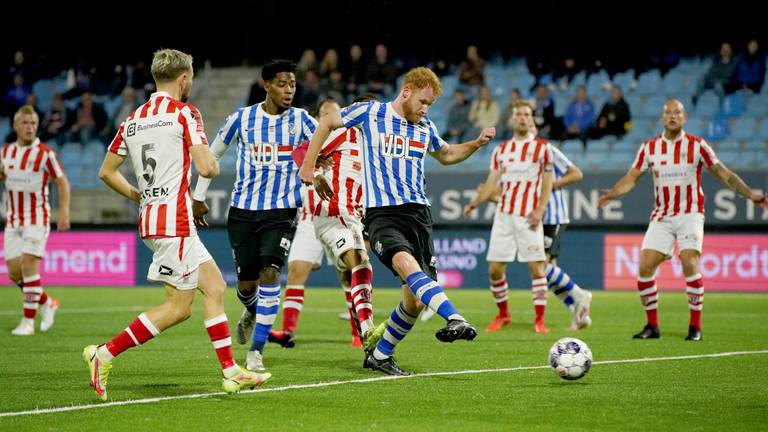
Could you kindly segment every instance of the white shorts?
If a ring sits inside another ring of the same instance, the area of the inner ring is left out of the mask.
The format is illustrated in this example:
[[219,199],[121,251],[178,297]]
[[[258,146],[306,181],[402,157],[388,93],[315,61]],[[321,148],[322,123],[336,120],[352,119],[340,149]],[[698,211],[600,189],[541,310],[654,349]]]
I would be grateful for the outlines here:
[[347,215],[333,217],[317,216],[314,219],[316,234],[324,246],[330,250],[333,255],[337,269],[341,272],[352,269],[347,269],[345,263],[340,258],[344,253],[352,249],[356,249],[363,252],[363,257],[365,260],[367,256],[363,234],[363,226],[361,221],[357,218]]
[[31,225],[14,228],[12,227],[6,227],[4,231],[4,258],[6,261],[12,259],[17,258],[24,254],[32,255],[38,257],[43,257],[50,229],[46,226]]
[[701,253],[704,233],[704,215],[700,213],[689,213],[665,218],[661,221],[651,221],[645,234],[641,249],[650,249],[658,251],[671,258],[674,247],[675,240],[680,251],[688,249],[693,249]]
[[539,224],[535,230],[531,230],[525,218],[520,216],[496,212],[491,232],[490,242],[486,259],[490,262],[514,262],[516,256],[518,261],[524,262],[546,261],[544,244],[543,225]]
[[295,261],[303,261],[313,263],[313,269],[319,268],[323,263],[323,255],[327,256],[327,263],[332,263],[330,252],[325,248],[317,238],[315,232],[315,227],[311,218],[299,221],[290,250],[288,258],[288,263]]
[[143,239],[146,246],[154,252],[153,259],[148,271],[147,279],[151,281],[163,282],[180,290],[190,290],[198,288],[199,266],[204,263],[213,259],[198,237],[154,238]]

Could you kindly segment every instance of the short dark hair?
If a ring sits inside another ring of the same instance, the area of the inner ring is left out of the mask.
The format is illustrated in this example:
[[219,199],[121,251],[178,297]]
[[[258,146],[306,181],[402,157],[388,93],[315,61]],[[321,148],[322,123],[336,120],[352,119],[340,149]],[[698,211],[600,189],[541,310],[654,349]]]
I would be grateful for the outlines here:
[[356,97],[353,101],[353,103],[367,102],[371,101],[375,101],[380,102],[380,96],[374,93],[368,92],[364,92]]
[[295,63],[289,60],[283,59],[276,59],[278,60],[273,60],[264,65],[262,69],[262,77],[264,81],[269,81],[276,77],[277,74],[283,72],[295,73],[297,67]]

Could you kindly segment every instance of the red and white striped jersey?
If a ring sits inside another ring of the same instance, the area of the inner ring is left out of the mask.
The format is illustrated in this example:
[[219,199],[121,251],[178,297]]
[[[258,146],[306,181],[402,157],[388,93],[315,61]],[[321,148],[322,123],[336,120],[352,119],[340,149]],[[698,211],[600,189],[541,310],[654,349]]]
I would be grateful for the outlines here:
[[7,227],[17,227],[34,225],[41,226],[48,226],[50,218],[49,189],[48,184],[50,179],[64,176],[63,170],[53,150],[48,147],[37,138],[33,143],[27,146],[21,146],[16,142],[7,144],[3,147],[0,162],[0,171],[4,172],[6,176],[4,193],[6,204],[5,218]]
[[313,217],[313,210],[320,199],[313,187],[304,185],[302,185],[301,190],[301,198],[303,204],[299,211],[299,220],[302,221],[309,219],[311,221]]
[[702,187],[701,176],[703,166],[710,167],[719,163],[714,151],[704,139],[681,131],[680,137],[673,142],[659,135],[643,143],[640,147],[632,167],[644,172],[650,170],[653,175],[655,199],[655,207],[651,215],[651,220],[661,220],[666,217],[696,212],[703,214],[705,198]]
[[334,195],[330,201],[322,200],[315,194],[314,206],[310,208],[315,216],[328,216],[333,217],[343,215],[347,215],[358,218],[362,218],[363,206],[363,195],[359,139],[360,131],[353,127],[347,129],[341,128],[334,130],[327,140],[321,151],[322,154],[330,155],[333,161],[333,167],[323,173],[333,191]]
[[173,99],[167,92],[157,92],[152,94],[149,100],[135,111],[122,123],[116,136],[109,147],[109,151],[118,155],[130,157],[141,195],[139,223],[139,231],[142,238],[161,237],[184,237],[196,235],[191,206],[191,158],[190,147],[194,145],[207,145],[201,115],[196,107]]
[[538,206],[541,192],[542,176],[545,171],[551,171],[553,158],[550,142],[533,136],[530,136],[523,140],[512,139],[502,143],[495,148],[491,160],[490,169],[502,171],[499,183],[501,191],[497,208],[499,212],[525,217]]

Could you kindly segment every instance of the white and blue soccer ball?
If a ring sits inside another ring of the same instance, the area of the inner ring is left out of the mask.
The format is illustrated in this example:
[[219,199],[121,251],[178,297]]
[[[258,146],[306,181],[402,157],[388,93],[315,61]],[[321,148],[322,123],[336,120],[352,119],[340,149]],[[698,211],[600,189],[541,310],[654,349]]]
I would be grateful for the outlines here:
[[568,380],[576,380],[588,373],[591,367],[593,358],[591,351],[586,343],[576,338],[567,337],[559,340],[551,347],[549,354],[549,362],[556,374],[562,378]]

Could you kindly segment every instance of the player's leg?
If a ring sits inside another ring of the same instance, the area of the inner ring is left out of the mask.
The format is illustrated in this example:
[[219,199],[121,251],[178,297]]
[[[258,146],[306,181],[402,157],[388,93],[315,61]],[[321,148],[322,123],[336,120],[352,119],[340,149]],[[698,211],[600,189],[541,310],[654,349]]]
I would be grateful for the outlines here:
[[508,284],[506,278],[506,271],[507,263],[515,260],[518,246],[512,228],[512,216],[497,212],[494,217],[487,255],[490,290],[499,312],[485,330],[489,332],[495,332],[507,325],[511,324],[511,317],[508,304]]
[[352,339],[351,344],[352,348],[359,348],[363,346],[362,341],[362,333],[354,308],[351,291],[352,291],[351,284],[351,271],[339,271],[337,268],[337,273],[340,283],[345,295],[345,301],[347,308],[347,315],[346,319],[350,323]]
[[637,282],[637,286],[641,302],[645,310],[647,322],[643,329],[632,337],[638,339],[654,339],[660,337],[658,310],[658,304],[659,298],[655,278],[656,271],[659,265],[670,256],[675,242],[675,236],[668,221],[651,221],[645,235],[641,248]]
[[223,376],[222,385],[226,392],[236,392],[244,388],[252,388],[265,382],[272,374],[259,374],[245,370],[235,363],[232,350],[232,342],[229,324],[225,311],[224,300],[226,285],[219,269],[204,247],[200,242],[196,252],[204,262],[197,269],[198,283],[198,288],[204,296],[204,321],[206,329],[221,366]]
[[27,318],[26,303],[26,296],[23,291],[23,277],[21,264],[22,244],[21,228],[15,228],[7,226],[4,231],[4,256],[8,270],[8,278],[18,286],[22,291],[23,297],[22,318],[19,325],[11,331],[13,335],[30,335],[34,334],[34,318]]
[[259,225],[248,219],[252,212],[233,208],[230,208],[227,223],[228,238],[231,246],[238,280],[236,291],[236,295],[244,307],[237,325],[237,340],[239,344],[245,344],[252,334],[255,321],[259,272],[261,265],[257,242]]
[[[250,370],[264,370],[263,357],[264,348],[277,315],[280,301],[280,274],[294,237],[296,228],[293,222],[295,217],[296,209],[270,211],[263,221],[263,228],[257,240],[259,244],[258,252],[260,256],[262,267],[259,274],[258,301],[256,311],[256,323],[254,329],[251,346],[248,353],[246,367]],[[286,344],[285,347],[291,347],[293,344]]]
[[678,225],[678,246],[680,250],[679,254],[686,281],[686,288],[690,318],[688,335],[685,340],[698,341],[703,340],[702,331],[702,318],[704,294],[704,284],[699,268],[699,264],[703,241],[704,232],[703,228],[704,222],[703,215],[696,213],[679,216]]
[[535,313],[534,331],[538,333],[549,333],[544,318],[547,302],[546,257],[544,246],[544,242],[543,225],[538,225],[535,229],[531,229],[526,219],[518,216],[512,216],[514,235],[518,245],[517,252],[518,261],[528,263],[528,270],[531,278],[532,296]]
[[547,264],[545,270],[548,286],[573,314],[573,319],[569,329],[576,330],[591,326],[591,319],[589,314],[592,296],[590,292],[581,288],[563,269],[558,266],[557,259],[560,253],[560,244],[566,225],[543,225],[544,235],[545,251],[547,255]]
[[43,256],[48,235],[48,228],[39,226],[27,226],[20,229],[21,237],[21,252],[20,261],[22,284],[22,291],[24,295],[24,317],[19,325],[11,334],[22,336],[34,334],[34,320],[39,307],[41,312],[41,331],[45,332],[50,329],[53,324],[55,312],[58,306],[58,302],[46,294],[42,285],[39,269],[41,257]]

